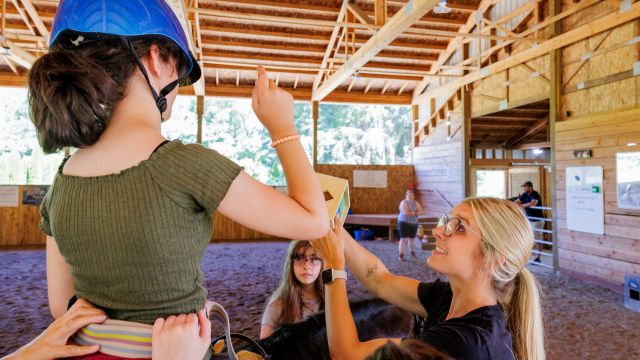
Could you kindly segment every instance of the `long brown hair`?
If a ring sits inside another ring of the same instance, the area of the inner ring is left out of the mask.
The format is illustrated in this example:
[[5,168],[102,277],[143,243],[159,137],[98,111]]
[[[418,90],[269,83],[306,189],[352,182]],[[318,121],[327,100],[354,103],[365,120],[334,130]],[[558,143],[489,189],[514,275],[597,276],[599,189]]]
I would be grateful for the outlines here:
[[[129,80],[137,67],[133,55],[121,40],[114,39],[70,49],[54,44],[48,53],[39,58],[28,73],[28,95],[31,118],[37,130],[39,142],[45,153],[57,152],[65,147],[82,147],[94,144],[108,125],[114,107],[125,97]],[[185,72],[187,64],[178,46],[168,39],[161,37],[144,37],[130,40],[140,58],[147,55],[151,46],[157,44],[162,60],[167,62],[173,61],[179,74]]]
[[[303,320],[303,306],[300,289],[302,284],[297,279],[294,274],[293,263],[294,257],[302,253],[303,254],[312,247],[311,243],[306,240],[301,240],[297,241],[293,241],[289,244],[281,281],[278,287],[271,296],[267,304],[267,306],[275,302],[280,302],[282,311],[278,319],[277,323],[294,323]],[[320,310],[324,309],[323,284],[319,275],[314,284],[315,292],[319,296],[320,304]]]

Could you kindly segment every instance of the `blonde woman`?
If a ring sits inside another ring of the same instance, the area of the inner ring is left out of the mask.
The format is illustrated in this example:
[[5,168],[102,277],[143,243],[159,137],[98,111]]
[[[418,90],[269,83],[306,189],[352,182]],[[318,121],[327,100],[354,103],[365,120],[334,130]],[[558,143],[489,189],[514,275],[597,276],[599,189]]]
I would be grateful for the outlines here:
[[508,359],[545,360],[543,328],[538,285],[532,274],[524,267],[531,252],[533,240],[530,224],[518,206],[508,201],[494,198],[468,198],[454,208],[450,216],[444,215],[433,233],[436,239],[436,248],[426,262],[430,268],[447,276],[448,282],[425,283],[390,273],[381,261],[362,247],[338,226],[321,239],[314,241],[314,248],[324,261],[325,310],[330,351],[333,359],[364,359],[388,341],[399,343],[402,339],[377,339],[365,342],[359,341],[348,303],[345,280],[341,274],[346,262],[357,279],[373,294],[404,309],[427,318],[426,324],[418,338],[457,359]]

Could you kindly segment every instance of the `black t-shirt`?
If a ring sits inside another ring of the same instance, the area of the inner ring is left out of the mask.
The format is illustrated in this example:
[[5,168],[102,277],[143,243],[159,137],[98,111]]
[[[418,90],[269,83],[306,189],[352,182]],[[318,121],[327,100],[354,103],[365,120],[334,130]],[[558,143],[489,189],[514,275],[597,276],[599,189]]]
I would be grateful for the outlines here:
[[[522,204],[528,203],[534,200],[538,200],[537,206],[543,206],[540,194],[536,191],[534,189],[530,194],[524,193],[520,195],[519,199]],[[532,209],[528,207],[525,210],[527,216],[536,217],[540,218],[544,217],[542,210],[538,209]],[[530,221],[536,221],[535,219]]]
[[420,283],[418,289],[418,297],[428,315],[423,331],[417,338],[432,345],[455,359],[486,360],[515,360],[512,344],[512,337],[508,329],[504,311],[500,305],[481,307],[472,311],[461,317],[445,320],[450,308],[453,293],[448,282],[437,281],[432,283]]

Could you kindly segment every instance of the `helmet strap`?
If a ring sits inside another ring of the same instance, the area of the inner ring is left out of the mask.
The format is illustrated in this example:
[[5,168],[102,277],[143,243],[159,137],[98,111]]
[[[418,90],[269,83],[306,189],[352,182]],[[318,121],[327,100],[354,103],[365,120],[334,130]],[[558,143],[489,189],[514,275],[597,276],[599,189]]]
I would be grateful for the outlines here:
[[180,83],[180,79],[175,80],[164,87],[160,92],[160,94],[157,93],[151,84],[149,78],[148,74],[139,57],[129,38],[124,36],[119,36],[119,37],[129,49],[133,56],[139,68],[146,80],[149,86],[151,91],[157,107],[160,112],[161,116],[161,122],[165,121],[162,114],[166,111],[168,105],[167,102],[166,97],[170,92],[174,90],[176,86]]

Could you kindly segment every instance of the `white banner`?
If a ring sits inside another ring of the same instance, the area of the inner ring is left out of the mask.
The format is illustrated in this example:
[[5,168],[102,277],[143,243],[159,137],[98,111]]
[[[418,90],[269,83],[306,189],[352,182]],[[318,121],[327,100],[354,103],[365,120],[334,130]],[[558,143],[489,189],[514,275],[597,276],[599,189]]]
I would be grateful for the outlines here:
[[603,168],[600,166],[588,166],[586,167],[568,167],[566,170],[566,197],[567,219],[567,228],[570,230],[604,235],[604,209]]

